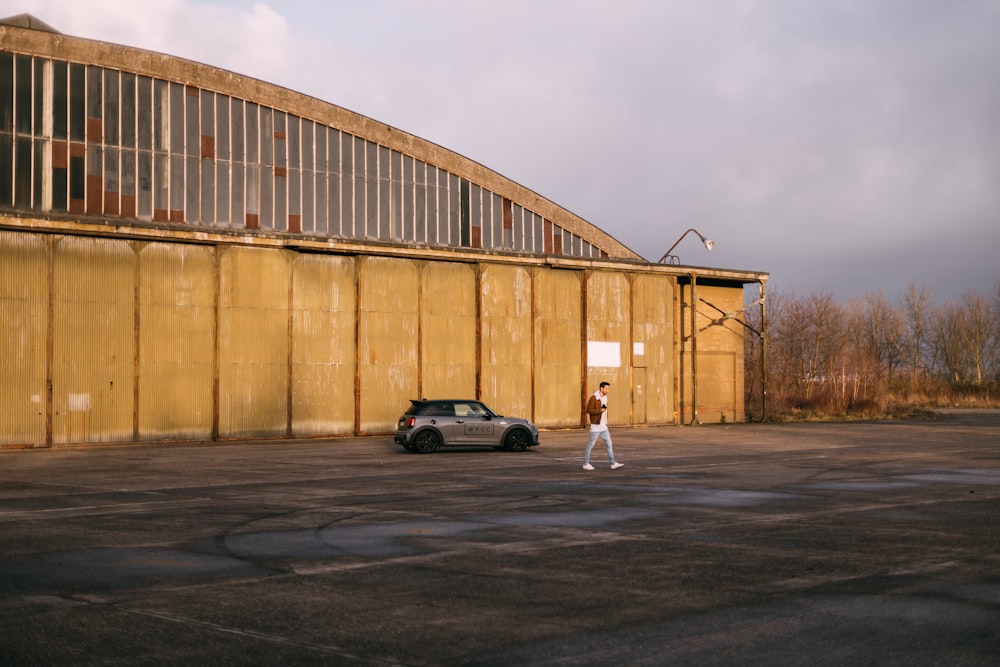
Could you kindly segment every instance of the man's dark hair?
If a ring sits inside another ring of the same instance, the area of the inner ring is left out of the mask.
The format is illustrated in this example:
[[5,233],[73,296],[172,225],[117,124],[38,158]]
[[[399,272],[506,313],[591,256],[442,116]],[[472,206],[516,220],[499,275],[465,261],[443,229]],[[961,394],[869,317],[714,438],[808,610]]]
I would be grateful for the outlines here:
[[610,383],[605,381],[606,382],[601,382],[599,386],[599,389],[604,387],[607,386],[611,386]]

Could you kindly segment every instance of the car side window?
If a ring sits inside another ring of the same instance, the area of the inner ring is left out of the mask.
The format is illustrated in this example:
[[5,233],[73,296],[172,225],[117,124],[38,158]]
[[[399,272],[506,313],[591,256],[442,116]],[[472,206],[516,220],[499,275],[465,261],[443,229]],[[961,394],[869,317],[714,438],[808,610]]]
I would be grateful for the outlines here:
[[455,412],[455,409],[453,405],[449,403],[437,403],[426,406],[422,412],[423,415],[430,416],[454,416]]

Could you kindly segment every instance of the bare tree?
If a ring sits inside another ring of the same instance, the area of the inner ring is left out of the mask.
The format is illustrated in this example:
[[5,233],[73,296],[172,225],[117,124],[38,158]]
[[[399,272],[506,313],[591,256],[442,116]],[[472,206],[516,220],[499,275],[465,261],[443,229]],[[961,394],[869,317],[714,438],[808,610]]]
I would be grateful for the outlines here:
[[[910,390],[916,389],[921,373],[930,366],[925,361],[928,350],[928,340],[933,293],[924,286],[917,287],[914,283],[910,283],[902,300],[903,321],[902,353],[909,371]],[[997,291],[1000,293],[1000,284]]]

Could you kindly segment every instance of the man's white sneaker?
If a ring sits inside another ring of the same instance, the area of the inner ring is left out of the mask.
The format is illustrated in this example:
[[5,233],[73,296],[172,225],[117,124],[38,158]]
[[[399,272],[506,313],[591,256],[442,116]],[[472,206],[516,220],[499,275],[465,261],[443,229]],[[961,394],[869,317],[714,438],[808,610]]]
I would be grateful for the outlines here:
[[624,464],[619,462],[616,462],[610,466],[611,470],[614,470],[620,468],[624,466]]
[[592,465],[588,463],[583,465],[583,469],[587,471],[592,471],[596,468]]

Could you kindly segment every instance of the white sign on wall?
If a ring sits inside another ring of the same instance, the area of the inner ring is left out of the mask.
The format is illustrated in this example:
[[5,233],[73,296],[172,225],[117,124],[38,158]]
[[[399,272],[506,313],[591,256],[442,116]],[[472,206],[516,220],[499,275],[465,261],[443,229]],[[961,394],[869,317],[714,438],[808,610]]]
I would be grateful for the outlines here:
[[620,346],[619,342],[588,341],[587,346],[587,361],[588,367],[602,367],[619,368],[621,365],[621,357]]

